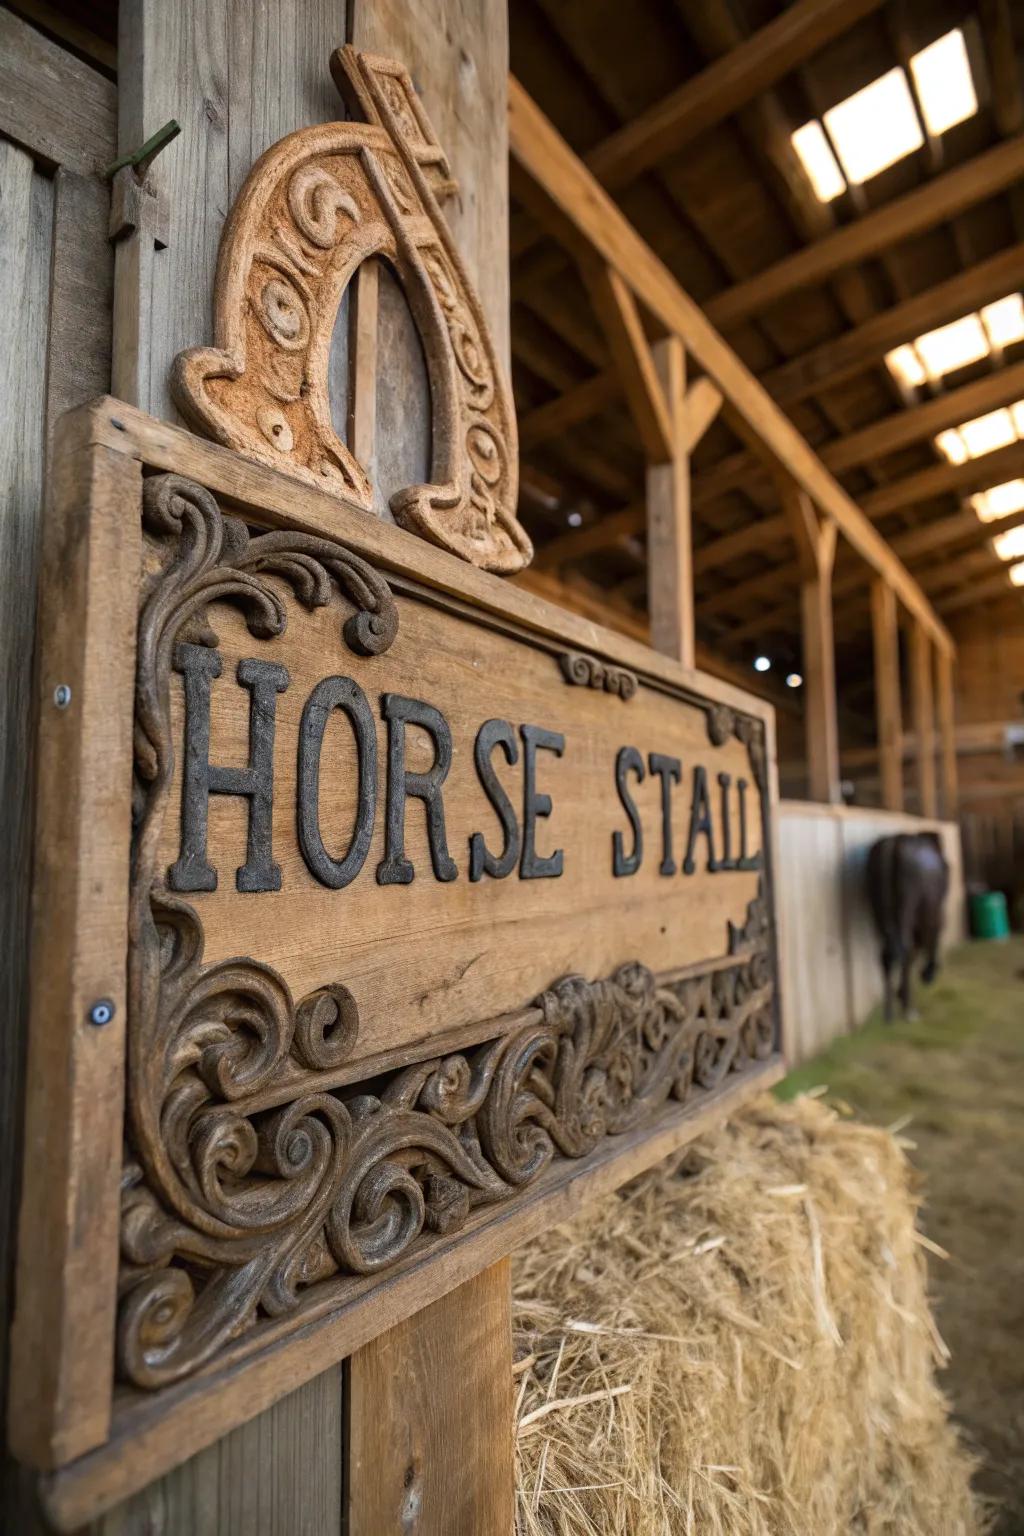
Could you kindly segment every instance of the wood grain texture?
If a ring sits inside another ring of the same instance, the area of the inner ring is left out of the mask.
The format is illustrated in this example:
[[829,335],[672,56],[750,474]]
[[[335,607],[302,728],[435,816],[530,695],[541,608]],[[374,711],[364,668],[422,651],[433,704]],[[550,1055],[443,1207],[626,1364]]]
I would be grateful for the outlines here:
[[[0,1268],[0,1374],[6,1402],[9,1363],[9,1326],[13,1303],[13,1259],[22,1165],[23,1095],[27,1026],[32,784],[34,759],[32,721],[32,657],[43,489],[45,378],[38,361],[45,354],[52,219],[52,183],[34,172],[30,155],[0,139],[0,398],[5,402],[0,418],[0,703],[0,845],[5,849],[5,873],[0,885],[0,1121],[0,1242],[6,1257]],[[31,1480],[5,1455],[0,1458],[0,1509],[11,1528],[30,1533],[36,1528]]]
[[0,130],[49,167],[63,166],[68,171],[85,176],[97,173],[114,157],[117,87],[109,80],[5,9],[0,10]]
[[[32,989],[26,1081],[26,1136],[12,1350],[9,1437],[16,1455],[41,1467],[65,1461],[103,1441],[109,1426],[122,1132],[122,1080],[126,1015],[125,946],[130,833],[130,760],[136,608],[131,589],[138,583],[140,539],[132,518],[141,483],[141,466],[121,455],[103,452],[58,457],[48,486],[35,708],[39,722],[31,936]],[[89,1016],[101,1000],[109,1015],[99,1027]],[[99,516],[82,517],[83,499],[99,510]],[[84,1140],[80,1131],[86,1117],[92,1128]],[[87,909],[88,923],[74,919]]]
[[511,1289],[510,1262],[506,1257],[358,1351],[348,1364],[349,1479],[347,1491],[348,1536],[372,1536],[389,1531],[408,1536],[510,1536],[514,1521]]
[[89,1525],[90,1536],[243,1536],[341,1536],[343,1487],[343,1417],[342,1366],[333,1365],[247,1423],[234,1430]]
[[191,1455],[274,1402],[283,1389],[293,1389],[323,1371],[327,1362],[341,1359],[527,1242],[546,1226],[568,1219],[588,1201],[600,1198],[701,1134],[703,1129],[779,1080],[783,1073],[781,1059],[776,1057],[733,1078],[714,1107],[696,1104],[666,1107],[655,1125],[642,1132],[629,1133],[564,1182],[548,1171],[514,1212],[504,1209],[477,1215],[450,1250],[445,1268],[413,1261],[403,1266],[387,1286],[359,1296],[324,1320],[322,1326],[286,1341],[247,1371],[241,1382],[237,1367],[171,1391],[158,1410],[146,1402],[130,1404],[111,1443],[43,1481],[43,1499],[48,1516],[59,1531],[70,1532],[158,1476],[182,1457]]
[[170,239],[166,250],[154,251],[151,233],[130,237],[118,253],[117,296],[125,316],[114,388],[125,398],[168,420],[177,419],[170,397],[171,364],[184,347],[206,344],[211,338],[213,280],[222,225],[257,157],[289,131],[340,117],[340,105],[328,71],[330,53],[344,38],[347,8],[338,0],[306,0],[298,7],[283,0],[252,6],[241,0],[185,0],[168,6],[159,0],[140,0],[121,8],[119,46],[118,149],[132,151],[172,117],[181,122],[183,133],[154,163],[149,180],[168,208]]
[[672,336],[656,343],[653,360],[656,380],[664,398],[672,451],[668,462],[651,463],[647,470],[647,582],[652,647],[690,666],[695,660],[695,625],[690,504],[690,476],[685,354],[680,338]]
[[[430,403],[429,471],[389,487],[388,505],[400,524],[482,568],[510,574],[528,562],[533,547],[517,519],[518,454],[513,404],[477,297],[431,186],[439,173],[448,188],[447,163],[403,64],[347,46],[333,53],[330,65],[347,100],[358,105],[359,121],[309,126],[267,150],[243,185],[220,243],[214,304],[213,346],[183,350],[174,361],[173,396],[190,420],[217,441],[372,510],[375,497],[366,469],[334,430],[329,396],[331,339],[348,282],[363,260],[380,256],[398,278],[421,344],[428,380],[388,348],[378,347],[379,373],[401,396]],[[411,435],[402,422],[392,436],[400,443]]]
[[400,59],[408,69],[460,188],[455,199],[446,205],[446,216],[458,249],[479,293],[500,362],[508,374],[510,365],[508,247],[508,130],[504,111],[508,65],[508,7],[499,0],[429,0],[411,7],[406,0],[350,0],[349,40],[358,48]]
[[62,165],[54,177],[54,218],[48,361],[47,432],[51,437],[59,415],[109,390],[111,378],[111,320],[113,296],[113,254],[108,239],[109,191],[97,178],[83,176]]
[[902,735],[898,626],[895,595],[882,578],[875,578],[871,588],[871,609],[875,679],[876,721],[879,767],[882,784],[882,799],[885,809],[901,812],[903,805]]
[[687,351],[698,362],[732,408],[732,422],[751,448],[772,465],[782,469],[809,495],[821,513],[830,516],[857,552],[893,583],[906,607],[926,626],[935,643],[949,650],[952,640],[922,590],[875,529],[717,331],[709,319],[677,283],[666,266],[646,244],[513,77],[509,89],[510,152],[530,180],[556,208],[560,220],[569,219],[594,250],[627,279],[636,297],[661,324],[681,339]]

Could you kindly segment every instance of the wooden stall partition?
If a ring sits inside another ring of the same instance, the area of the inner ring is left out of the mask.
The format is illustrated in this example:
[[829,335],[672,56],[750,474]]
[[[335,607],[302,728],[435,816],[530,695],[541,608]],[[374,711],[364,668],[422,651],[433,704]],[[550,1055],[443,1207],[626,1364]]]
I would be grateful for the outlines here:
[[[115,156],[116,89],[103,75],[5,9],[0,11],[0,401],[0,843],[8,859],[0,889],[0,954],[0,1248],[12,1253],[21,1173],[28,986],[28,941],[34,751],[31,683],[47,457],[54,424],[61,412],[109,389],[112,257],[107,241],[109,191],[99,172]],[[4,1455],[0,1477],[0,1520],[27,1536],[36,1529],[35,1496],[28,1477]],[[12,1265],[0,1264],[0,1373],[7,1378]]]
[[866,853],[876,838],[901,832],[938,831],[950,868],[950,887],[942,939],[942,951],[965,937],[964,873],[959,824],[951,821],[931,821],[910,815],[851,807],[824,807],[807,802],[782,800],[779,807],[779,881],[785,920],[781,932],[782,973],[787,1005],[787,1054],[794,1065],[818,1055],[832,1040],[859,1027],[882,998],[882,980],[878,942],[866,896]]

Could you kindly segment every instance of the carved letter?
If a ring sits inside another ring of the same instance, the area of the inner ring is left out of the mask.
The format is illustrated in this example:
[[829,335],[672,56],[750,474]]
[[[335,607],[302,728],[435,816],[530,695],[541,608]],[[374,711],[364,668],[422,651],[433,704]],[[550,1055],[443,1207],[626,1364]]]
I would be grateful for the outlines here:
[[209,763],[211,680],[221,675],[221,659],[217,650],[184,642],[175,647],[174,666],[185,678],[185,740],[181,822],[181,845],[178,859],[168,872],[168,886],[179,892],[216,891],[218,873],[206,862],[209,795],[245,796],[249,803],[246,862],[235,873],[239,892],[277,891],[281,885],[281,872],[272,859],[273,757],[276,716],[276,694],[288,688],[289,674],[282,665],[251,659],[239,660],[236,680],[250,691],[249,762],[246,769],[217,767]]
[[[388,725],[388,774],[385,834],[385,859],[378,865],[376,876],[379,885],[408,884],[414,880],[414,866],[405,856],[404,846],[406,801],[411,796],[424,801],[433,872],[440,882],[454,881],[458,872],[447,846],[442,789],[452,763],[452,740],[448,723],[437,709],[425,702],[386,692],[382,698],[382,714]],[[419,725],[433,738],[435,752],[434,763],[427,773],[410,773],[405,769],[407,723]]]
[[730,773],[722,771],[717,776],[721,792],[722,842],[722,856],[718,865],[719,870],[733,870],[737,868],[737,861],[732,857],[731,824],[729,798],[729,791],[732,781]]
[[720,869],[715,855],[713,826],[706,770],[702,764],[695,768],[687,851],[683,863],[683,873],[687,875],[693,874],[696,868],[694,853],[697,837],[703,834],[706,838],[708,853],[707,870],[712,873]]
[[514,767],[518,760],[518,745],[512,725],[506,721],[491,718],[481,726],[475,741],[474,754],[477,773],[490,801],[498,815],[504,834],[504,847],[500,857],[495,857],[487,848],[482,833],[474,832],[470,839],[470,858],[469,877],[471,881],[479,881],[484,873],[496,879],[506,878],[515,867],[520,855],[520,835],[514,808],[498,778],[491,759],[494,748],[501,745],[507,762]]
[[676,872],[676,866],[673,855],[673,842],[671,804],[672,782],[679,783],[681,776],[681,764],[679,759],[658,753],[649,753],[649,769],[652,774],[659,774],[661,778],[661,792],[663,857],[659,867],[659,874],[663,876],[673,876]]
[[761,851],[751,856],[748,850],[748,827],[746,805],[746,792],[749,784],[745,778],[739,777],[737,783],[739,806],[740,838],[740,856],[736,867],[742,871],[753,871],[761,869],[763,860]]
[[563,869],[563,850],[558,850],[549,857],[538,857],[535,846],[536,819],[551,816],[552,802],[550,796],[536,791],[536,752],[541,749],[552,750],[559,758],[564,750],[565,736],[537,726],[525,724],[519,727],[524,745],[524,818],[522,855],[520,869],[520,879],[530,879],[561,876]]
[[[362,869],[370,847],[376,806],[377,745],[374,720],[364,693],[351,677],[335,676],[325,678],[314,688],[303,710],[299,736],[297,820],[299,845],[305,862],[315,878],[330,889],[339,889],[350,883]],[[326,724],[335,708],[344,711],[352,724],[357,750],[358,793],[356,818],[349,849],[341,861],[329,855],[323,842],[319,810],[320,767]]]
[[628,772],[635,772],[638,782],[643,782],[646,773],[642,756],[634,746],[621,747],[617,755],[615,773],[616,785],[620,799],[629,819],[633,832],[634,844],[632,853],[625,855],[622,832],[616,830],[613,835],[613,875],[617,877],[635,874],[640,867],[643,855],[643,836],[640,818],[626,781]]

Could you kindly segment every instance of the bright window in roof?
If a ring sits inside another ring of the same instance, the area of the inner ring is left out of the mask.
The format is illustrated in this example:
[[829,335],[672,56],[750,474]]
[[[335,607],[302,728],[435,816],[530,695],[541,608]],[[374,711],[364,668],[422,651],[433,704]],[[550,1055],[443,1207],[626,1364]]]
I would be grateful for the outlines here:
[[1006,561],[1019,559],[1024,556],[1024,525],[1009,530],[996,536],[992,541],[994,551],[999,559]]
[[980,520],[984,522],[996,521],[1019,511],[1024,511],[1024,479],[1018,478],[994,486],[971,497],[971,502]]
[[935,436],[935,445],[950,463],[959,464],[982,456],[1024,438],[1024,401],[1018,401],[1014,405],[991,412],[967,422],[956,428],[947,430]]
[[1001,349],[1024,338],[1024,301],[1019,291],[985,306],[980,310],[928,332],[886,354],[886,364],[899,383],[912,388],[919,387],[929,380],[936,382],[945,375],[989,356],[993,349]]
[[817,120],[812,120],[793,133],[791,141],[820,201],[829,202],[845,190],[847,183],[862,184],[924,144],[921,116],[930,135],[937,136],[977,112],[978,104],[963,32],[955,28],[913,56],[909,62],[921,117],[904,70],[899,65],[822,114],[826,134]]
[[824,114],[824,123],[848,182],[858,184],[865,182],[922,145],[924,137],[904,71],[895,67]]
[[1017,440],[1017,432],[1009,410],[1004,408],[986,414],[961,425],[959,431],[970,458],[976,458],[1006,446]]
[[936,137],[973,115],[979,109],[963,32],[955,28],[919,52],[909,62],[918,99],[928,132]]
[[1024,586],[1024,560],[1010,568],[1008,573],[1011,581],[1015,586],[1020,587]]
[[831,201],[846,190],[846,183],[820,122],[812,120],[792,134],[792,143],[802,163],[817,197],[822,202]]
[[1024,300],[1019,292],[982,307],[980,315],[993,346],[1006,347],[1024,338]]

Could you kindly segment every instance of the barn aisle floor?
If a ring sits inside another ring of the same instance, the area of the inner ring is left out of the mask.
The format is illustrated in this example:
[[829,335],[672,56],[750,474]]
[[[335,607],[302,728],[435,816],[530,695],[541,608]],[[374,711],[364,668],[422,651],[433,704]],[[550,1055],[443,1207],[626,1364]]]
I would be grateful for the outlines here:
[[856,1034],[839,1040],[825,1053],[788,1076],[777,1090],[783,1098],[827,1084],[830,1102],[844,1101],[856,1115],[886,1126],[898,1125],[913,1147],[909,1154],[925,1179],[926,1203],[923,1215],[926,1232],[951,1258],[930,1257],[931,1282],[941,1331],[953,1355],[942,1381],[965,1433],[985,1461],[977,1486],[1000,1502],[997,1536],[1024,1536],[1024,938],[1003,943],[968,944],[954,952],[932,989],[918,988],[919,1021],[886,1026],[877,1014]]

